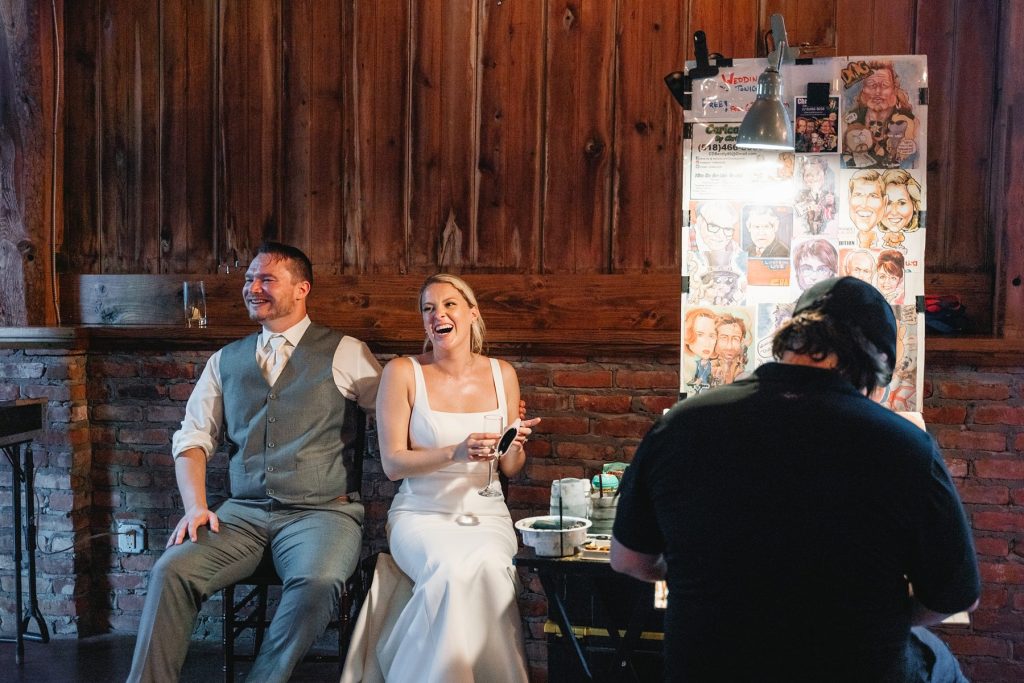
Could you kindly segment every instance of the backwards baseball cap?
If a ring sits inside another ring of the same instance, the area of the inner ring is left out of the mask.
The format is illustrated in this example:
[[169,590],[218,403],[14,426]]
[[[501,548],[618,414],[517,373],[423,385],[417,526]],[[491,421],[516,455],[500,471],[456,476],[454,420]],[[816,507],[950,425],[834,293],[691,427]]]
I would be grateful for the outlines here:
[[855,327],[882,352],[886,354],[888,359],[887,365],[890,372],[894,369],[896,361],[897,322],[891,306],[874,286],[859,279],[848,276],[828,279],[815,284],[803,292],[795,304],[793,316],[805,311],[816,311]]

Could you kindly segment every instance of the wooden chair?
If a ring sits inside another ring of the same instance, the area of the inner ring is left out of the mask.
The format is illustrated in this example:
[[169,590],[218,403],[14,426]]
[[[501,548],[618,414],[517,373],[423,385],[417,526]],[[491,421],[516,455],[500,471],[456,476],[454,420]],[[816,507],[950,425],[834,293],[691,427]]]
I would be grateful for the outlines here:
[[[263,643],[265,632],[271,620],[268,616],[268,595],[270,586],[279,586],[283,583],[275,571],[269,549],[255,571],[249,577],[222,589],[224,664],[224,681],[233,683],[236,662],[254,662]],[[337,607],[337,616],[328,624],[328,629],[334,628],[338,631],[337,652],[329,654],[308,653],[303,661],[336,662],[339,674],[344,664],[353,627],[372,578],[375,555],[359,563],[352,576],[347,579]],[[351,445],[343,455],[348,466],[350,495],[358,494],[362,477],[362,465],[365,448],[365,413],[351,400],[346,414],[353,416],[345,428],[345,434],[352,434]],[[253,630],[253,645],[251,649],[241,653],[235,642],[248,628]],[[249,586],[249,590],[240,590],[241,597],[236,600],[236,589],[240,586]]]

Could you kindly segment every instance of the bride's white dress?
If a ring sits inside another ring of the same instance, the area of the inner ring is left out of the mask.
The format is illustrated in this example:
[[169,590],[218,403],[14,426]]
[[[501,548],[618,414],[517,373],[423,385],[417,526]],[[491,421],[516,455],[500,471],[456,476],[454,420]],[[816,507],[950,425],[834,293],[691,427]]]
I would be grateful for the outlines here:
[[[476,492],[487,483],[487,463],[454,463],[432,473],[404,480],[389,512],[388,527],[391,552],[400,569],[413,580],[412,596],[392,624],[384,628],[376,645],[376,659],[385,680],[392,683],[433,682],[439,683],[527,681],[517,597],[517,581],[511,559],[518,548],[512,522],[503,498],[481,496]],[[499,408],[481,413],[446,413],[431,410],[420,364],[412,358],[417,389],[409,429],[412,448],[429,448],[460,443],[469,433],[483,430],[483,416],[490,414],[508,415],[500,368],[496,360],[490,359]]]

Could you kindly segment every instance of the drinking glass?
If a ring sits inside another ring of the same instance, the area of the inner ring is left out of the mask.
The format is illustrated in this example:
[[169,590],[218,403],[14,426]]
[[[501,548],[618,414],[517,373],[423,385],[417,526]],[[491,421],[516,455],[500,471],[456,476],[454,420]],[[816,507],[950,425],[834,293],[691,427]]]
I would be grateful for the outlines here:
[[187,281],[183,283],[183,300],[186,323],[188,327],[194,327],[205,328],[207,325],[207,312],[204,282],[200,280],[198,281]]
[[[478,495],[489,497],[498,497],[502,496],[500,488],[493,480],[493,466],[495,459],[491,458],[488,462],[488,480],[486,486],[478,491]],[[483,432],[488,433],[496,433],[499,439],[504,429],[504,417],[500,415],[486,415],[483,419]],[[497,442],[494,448],[494,453],[497,454]]]

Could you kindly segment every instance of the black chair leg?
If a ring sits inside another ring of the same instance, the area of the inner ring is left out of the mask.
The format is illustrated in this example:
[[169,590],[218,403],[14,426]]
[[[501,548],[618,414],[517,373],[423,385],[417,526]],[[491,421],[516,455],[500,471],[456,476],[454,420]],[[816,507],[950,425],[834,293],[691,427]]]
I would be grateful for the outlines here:
[[234,683],[234,631],[235,627],[234,612],[234,585],[230,585],[223,589],[222,597],[223,603],[223,630],[222,639],[224,650],[224,657],[223,670],[225,683]]

